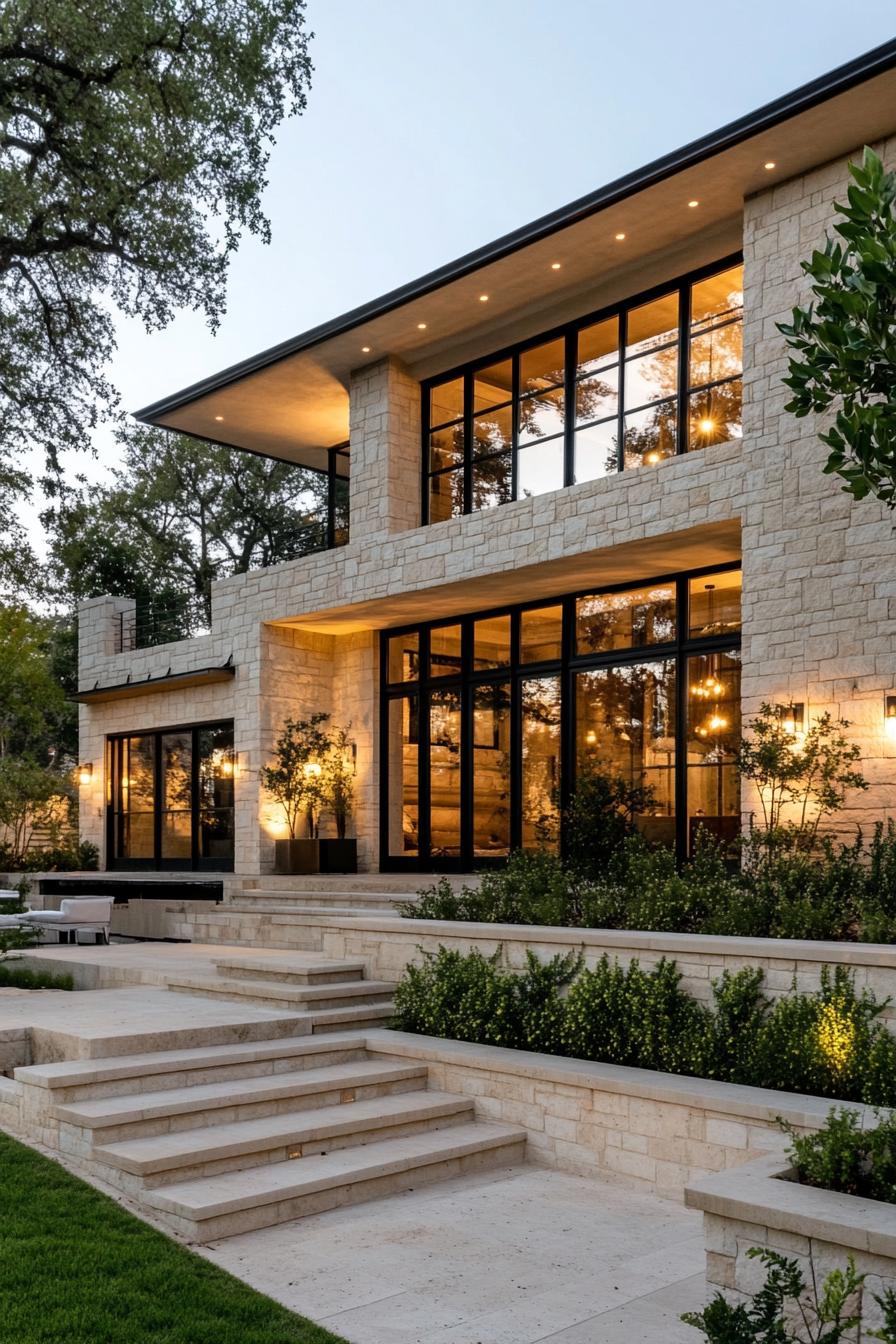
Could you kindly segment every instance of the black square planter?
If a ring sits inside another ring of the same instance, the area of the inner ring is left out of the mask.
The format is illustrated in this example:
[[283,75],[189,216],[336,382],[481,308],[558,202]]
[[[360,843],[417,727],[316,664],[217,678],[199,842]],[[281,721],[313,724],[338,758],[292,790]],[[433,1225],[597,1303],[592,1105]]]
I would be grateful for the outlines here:
[[315,874],[320,871],[320,840],[307,839],[284,839],[275,841],[275,873],[281,875],[306,875]]
[[318,842],[320,851],[319,860],[319,872],[324,873],[357,873],[357,841],[353,839],[325,839]]

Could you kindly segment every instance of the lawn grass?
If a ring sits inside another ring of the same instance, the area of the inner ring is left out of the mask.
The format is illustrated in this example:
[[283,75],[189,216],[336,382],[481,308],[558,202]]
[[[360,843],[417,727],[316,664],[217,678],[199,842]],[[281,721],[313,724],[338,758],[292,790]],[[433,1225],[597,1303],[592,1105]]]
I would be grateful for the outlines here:
[[296,1315],[131,1215],[115,1202],[39,1154],[0,1133],[0,1341],[4,1344],[346,1344],[338,1337]]

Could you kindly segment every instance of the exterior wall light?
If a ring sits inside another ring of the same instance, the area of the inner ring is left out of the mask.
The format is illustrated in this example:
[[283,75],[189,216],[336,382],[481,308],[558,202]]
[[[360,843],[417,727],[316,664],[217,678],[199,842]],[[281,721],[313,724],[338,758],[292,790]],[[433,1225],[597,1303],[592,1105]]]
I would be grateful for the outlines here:
[[86,762],[78,765],[77,770],[77,777],[79,785],[86,786],[91,783],[93,772],[93,766],[92,762]]
[[801,738],[805,732],[805,704],[801,702],[791,702],[776,706],[777,715],[786,733],[793,738]]
[[884,716],[885,730],[888,737],[893,740],[896,740],[896,693],[889,693],[885,695],[884,712]]

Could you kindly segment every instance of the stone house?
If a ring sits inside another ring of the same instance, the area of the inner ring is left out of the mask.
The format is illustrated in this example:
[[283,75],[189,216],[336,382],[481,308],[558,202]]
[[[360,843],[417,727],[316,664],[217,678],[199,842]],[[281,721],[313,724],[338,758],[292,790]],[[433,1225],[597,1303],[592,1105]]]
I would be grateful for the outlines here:
[[81,828],[109,869],[270,871],[283,822],[258,782],[283,719],[324,711],[352,729],[359,861],[364,871],[464,871],[555,833],[557,814],[581,769],[605,763],[650,787],[642,830],[686,854],[700,825],[727,838],[756,803],[740,793],[731,758],[742,720],[766,700],[799,725],[825,709],[852,720],[871,787],[844,816],[848,826],[890,813],[896,794],[896,738],[887,736],[886,699],[896,685],[896,580],[893,517],[874,500],[855,505],[822,470],[826,455],[813,423],[784,413],[786,351],[776,325],[807,292],[799,264],[822,239],[847,180],[847,163],[871,143],[896,165],[896,52],[891,44],[416,281],[142,410],[140,420],[326,472],[331,504],[318,553],[214,584],[210,632],[174,643],[152,644],[129,601],[103,596],[80,609]]

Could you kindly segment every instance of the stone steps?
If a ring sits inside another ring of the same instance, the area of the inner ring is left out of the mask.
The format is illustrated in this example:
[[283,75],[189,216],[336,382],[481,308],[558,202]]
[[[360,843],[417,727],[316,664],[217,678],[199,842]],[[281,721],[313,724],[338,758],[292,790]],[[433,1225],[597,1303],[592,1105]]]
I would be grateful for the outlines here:
[[15,1072],[18,1081],[48,1090],[54,1103],[73,1101],[83,1097],[98,1098],[166,1090],[219,1081],[235,1081],[246,1078],[352,1062],[366,1057],[365,1038],[360,1035],[333,1035],[324,1040],[307,1035],[258,1041],[149,1052],[99,1059],[75,1060],[22,1067]]
[[285,983],[260,976],[248,979],[238,978],[234,975],[221,974],[217,976],[184,976],[168,977],[167,988],[172,991],[200,995],[206,997],[225,998],[300,1009],[335,1009],[357,1005],[390,1007],[395,987],[394,982],[364,980],[316,985]]
[[295,1161],[310,1155],[321,1155],[344,1148],[441,1127],[473,1118],[473,1103],[469,1098],[434,1092],[420,1091],[369,1097],[301,1111],[135,1139],[99,1144],[92,1149],[94,1159],[138,1179],[145,1188],[278,1162]]
[[392,1012],[393,983],[365,980],[363,961],[263,956],[220,957],[214,975],[178,975],[167,982],[173,992],[223,999],[230,1005],[261,1003],[291,1013],[262,1023],[231,1023],[224,1038],[197,1041],[188,1025],[173,1041],[149,1033],[144,1043],[114,1054],[113,1038],[96,1041],[102,1057],[50,1063],[15,1070],[32,1132],[90,1173],[138,1201],[177,1234],[203,1242],[492,1166],[509,1165],[523,1157],[526,1131],[476,1121],[472,1099],[428,1090],[428,1065],[368,1051],[362,1028],[387,1024]]
[[158,1135],[196,1128],[209,1122],[224,1123],[305,1108],[319,1108],[357,1097],[418,1088],[425,1084],[427,1067],[372,1059],[363,1059],[353,1062],[300,1069],[290,1072],[196,1084],[184,1087],[98,1098],[85,1098],[54,1104],[53,1115],[63,1125],[89,1132],[95,1142],[113,1143],[123,1139]]
[[283,959],[231,957],[219,959],[214,963],[219,976],[236,978],[244,980],[253,979],[304,985],[343,984],[363,980],[365,973],[365,963],[360,960],[313,962],[304,965],[297,962],[287,962]]
[[503,1125],[471,1121],[439,1129],[377,1141],[358,1147],[348,1147],[332,1152],[169,1185],[145,1193],[144,1202],[173,1230],[193,1241],[205,1242],[401,1191],[471,1171],[515,1164],[523,1158],[526,1131]]

